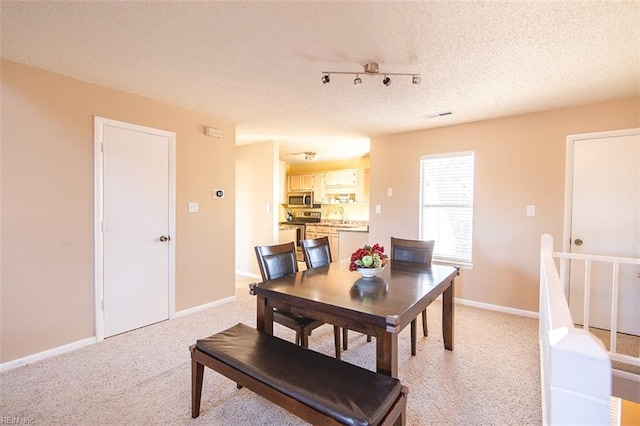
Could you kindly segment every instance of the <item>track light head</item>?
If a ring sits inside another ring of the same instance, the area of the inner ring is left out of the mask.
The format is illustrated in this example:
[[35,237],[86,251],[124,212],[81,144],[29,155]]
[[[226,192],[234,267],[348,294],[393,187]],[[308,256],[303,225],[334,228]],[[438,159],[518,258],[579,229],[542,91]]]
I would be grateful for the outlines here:
[[324,84],[326,84],[330,82],[330,76],[329,74],[325,74],[322,78],[323,85]]
[[391,79],[387,76],[385,76],[384,80],[383,78],[383,83],[385,86],[389,86],[391,83]]
[[356,86],[360,86],[362,83],[362,81],[356,73],[356,78],[354,80],[354,85]]
[[412,79],[412,83],[415,85],[417,85],[421,83],[421,77],[419,76],[413,76]]

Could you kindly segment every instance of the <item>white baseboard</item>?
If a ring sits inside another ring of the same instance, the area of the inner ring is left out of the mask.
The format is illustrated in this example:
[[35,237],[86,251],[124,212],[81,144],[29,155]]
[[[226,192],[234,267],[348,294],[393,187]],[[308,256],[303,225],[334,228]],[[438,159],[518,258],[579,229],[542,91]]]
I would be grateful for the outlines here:
[[235,274],[238,275],[255,279],[260,280],[262,279],[260,275],[255,274],[243,271],[237,271],[236,269]]
[[537,312],[524,310],[497,305],[474,301],[465,299],[455,298],[455,303],[468,306],[489,310],[511,314],[522,316],[535,318],[539,318],[539,313]]
[[1,364],[0,365],[0,372],[22,366],[48,358],[93,344],[97,342],[96,337],[91,337],[85,339],[47,350],[21,358]]
[[[95,337],[91,337],[85,339],[47,350],[21,358],[0,364],[0,372],[8,370],[58,355],[96,343],[98,339]],[[236,299],[236,295],[231,297],[191,308],[174,313],[174,318],[183,316],[223,304],[228,303]]]
[[219,300],[205,304],[194,307],[179,311],[175,313],[174,318],[176,318],[191,314],[207,309],[224,304],[234,301],[236,298],[236,296],[232,296],[227,298]]

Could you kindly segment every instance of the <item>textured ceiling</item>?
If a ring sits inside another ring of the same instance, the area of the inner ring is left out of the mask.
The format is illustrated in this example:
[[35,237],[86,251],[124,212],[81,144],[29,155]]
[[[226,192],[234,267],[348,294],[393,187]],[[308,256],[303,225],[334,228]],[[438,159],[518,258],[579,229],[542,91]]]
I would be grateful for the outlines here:
[[[316,161],[351,156],[368,151],[369,136],[393,133],[631,97],[640,95],[640,2],[597,1],[435,2],[347,2],[293,1],[225,2],[201,1],[144,2],[82,1],[1,1],[1,54],[3,58],[186,108],[237,123],[238,144],[277,139],[282,142],[282,154],[309,150],[318,152]],[[330,84],[321,84],[322,71],[362,71],[365,63],[377,61],[381,73],[420,73],[423,83],[413,86],[408,78],[396,77],[388,88],[381,83],[382,76],[361,76],[364,84],[355,88],[352,75],[332,75]],[[424,115],[451,110],[453,115],[428,120]],[[304,156],[285,156],[286,161],[299,160]]]

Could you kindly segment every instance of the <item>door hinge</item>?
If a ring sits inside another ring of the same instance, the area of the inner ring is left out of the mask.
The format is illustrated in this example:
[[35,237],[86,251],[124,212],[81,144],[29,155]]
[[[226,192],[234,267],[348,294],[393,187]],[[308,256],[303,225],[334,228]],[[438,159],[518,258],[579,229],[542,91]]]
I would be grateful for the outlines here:
[[103,298],[101,305],[103,313],[105,310],[105,302]]
[[100,228],[103,233],[105,229],[105,225],[104,221],[101,221]]

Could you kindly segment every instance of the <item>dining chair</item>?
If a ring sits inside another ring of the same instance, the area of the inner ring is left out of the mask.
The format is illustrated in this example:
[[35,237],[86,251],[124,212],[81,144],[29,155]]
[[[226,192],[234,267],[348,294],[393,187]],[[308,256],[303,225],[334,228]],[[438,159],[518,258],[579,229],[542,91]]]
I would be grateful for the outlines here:
[[332,262],[332,259],[329,242],[329,238],[325,236],[313,239],[304,239],[300,241],[307,269],[313,268],[326,265]]
[[[394,262],[396,268],[400,268],[404,265],[420,265],[429,266],[431,263],[435,241],[431,240],[425,241],[404,239],[391,237],[391,247],[390,252],[391,264],[391,268],[394,269]],[[411,352],[412,356],[416,356],[417,328],[417,316],[411,323]],[[426,307],[422,312],[423,335],[428,337],[427,314]]]
[[[307,269],[313,268],[326,265],[332,262],[332,259],[329,242],[329,238],[325,236],[313,239],[301,240],[301,244]],[[347,351],[348,343],[348,329],[343,327],[342,331],[343,349]],[[336,338],[336,342],[337,346],[336,350],[339,351],[339,334]],[[371,336],[367,334],[367,342],[371,342]]]
[[[286,275],[298,273],[298,268],[296,258],[296,248],[293,242],[268,246],[256,246],[255,251],[263,281],[268,281],[279,278]],[[296,335],[296,343],[303,347],[308,348],[308,338],[312,330],[324,324],[322,321],[294,314],[290,312],[278,309],[274,309],[273,316],[273,320],[282,325],[295,331]],[[334,325],[334,335],[336,358],[340,360],[340,340],[339,327]]]

